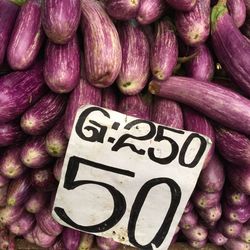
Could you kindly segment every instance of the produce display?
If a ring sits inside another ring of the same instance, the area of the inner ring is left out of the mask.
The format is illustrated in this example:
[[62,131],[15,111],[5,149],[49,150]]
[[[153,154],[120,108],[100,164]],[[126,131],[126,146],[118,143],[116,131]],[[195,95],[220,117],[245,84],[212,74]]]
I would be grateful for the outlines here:
[[61,174],[64,158],[78,107],[89,104],[100,106],[171,127],[196,132],[210,137],[212,144],[194,191],[188,203],[177,228],[172,243],[182,241],[197,249],[204,247],[208,242],[229,250],[246,250],[250,248],[250,0],[64,0],[0,0],[0,250],[15,249],[15,237],[22,238],[43,248],[53,250],[87,250],[96,244],[100,250],[116,250],[121,244],[111,239],[99,237],[61,226],[52,216],[51,212]]

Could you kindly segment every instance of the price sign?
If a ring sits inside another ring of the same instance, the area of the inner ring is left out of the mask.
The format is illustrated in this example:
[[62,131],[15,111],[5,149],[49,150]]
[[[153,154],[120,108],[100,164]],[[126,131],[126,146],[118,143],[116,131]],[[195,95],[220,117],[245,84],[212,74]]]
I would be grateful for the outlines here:
[[199,134],[171,128],[145,120],[140,119],[96,106],[89,105],[80,108],[77,114],[66,154],[62,171],[62,175],[57,192],[53,210],[53,217],[61,224],[78,230],[113,239],[122,243],[144,249],[167,249],[171,241],[182,214],[196,183],[205,159],[211,145],[210,139]]

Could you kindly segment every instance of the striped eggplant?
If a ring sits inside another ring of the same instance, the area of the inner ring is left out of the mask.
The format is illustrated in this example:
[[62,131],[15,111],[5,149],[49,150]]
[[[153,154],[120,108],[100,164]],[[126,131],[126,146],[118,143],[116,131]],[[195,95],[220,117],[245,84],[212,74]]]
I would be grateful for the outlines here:
[[227,88],[221,86],[217,84],[196,80],[192,78],[175,76],[176,77],[171,77],[165,81],[160,81],[154,80],[150,82],[149,87],[150,92],[161,97],[168,98],[187,105],[203,113],[207,116],[223,125],[241,132],[247,135],[250,135],[250,100]]
[[5,177],[0,173],[0,188],[4,187],[4,186],[8,185],[8,184],[10,180],[9,179]]
[[152,45],[150,53],[150,65],[152,73],[155,78],[159,80],[165,80],[172,75],[174,69],[177,63],[178,55],[178,44],[173,25],[168,19],[161,19],[155,26],[155,38]]
[[208,236],[209,241],[213,244],[217,246],[222,246],[227,242],[228,238],[227,238],[220,232],[216,229],[213,229],[209,231]]
[[41,0],[27,0],[27,2],[22,6],[17,18],[14,28],[12,32],[8,47],[7,54],[7,59],[9,64],[13,70],[24,70],[30,67],[34,62],[38,54],[43,42],[44,35],[41,23]]
[[119,25],[118,30],[121,43],[122,51],[122,63],[121,70],[118,76],[117,81],[118,87],[123,94],[130,95],[134,95],[140,93],[145,86],[147,82],[149,76],[150,70],[150,64],[149,60],[150,54],[149,43],[145,34],[140,26],[132,21],[128,22],[125,22]]
[[39,226],[40,225],[36,224],[35,228],[34,228],[32,233],[34,240],[34,241],[36,245],[47,249],[53,245],[56,240],[56,237],[54,236],[49,235],[44,232],[43,231]]
[[238,28],[242,26],[244,24],[246,17],[246,7],[245,0],[227,0],[227,5],[229,12],[233,19],[235,24]]
[[60,44],[65,44],[69,42],[75,34],[80,20],[80,0],[47,0],[43,1],[42,10],[42,24],[46,34],[49,39],[55,43]]
[[223,247],[227,250],[246,250],[250,249],[250,244],[240,240],[236,239],[229,239],[225,244]]
[[250,204],[250,202],[249,197],[245,194],[232,187],[231,185],[227,185],[225,189],[225,199],[228,205],[230,205],[232,207],[242,207],[249,206]]
[[188,229],[182,229],[182,232],[185,236],[187,238],[190,240],[197,241],[202,241],[206,239],[208,234],[208,233],[207,229],[201,224],[199,223]]
[[250,226],[248,225],[243,225],[240,235],[240,239],[245,242],[249,244],[250,244]]
[[0,186],[0,207],[5,207],[7,204],[7,198],[8,184],[7,184],[3,186]]
[[246,95],[250,96],[250,62],[249,58],[250,52],[250,43],[235,25],[233,19],[229,14],[226,5],[225,0],[220,0],[217,5],[213,7],[211,18],[211,25],[212,29],[211,34],[214,51],[219,61],[223,68],[227,71],[228,75],[232,77],[236,84],[240,86],[244,91]]
[[214,75],[214,71],[215,67],[213,58],[211,53],[209,49],[205,44],[201,44],[196,48],[190,48],[189,51],[189,55],[191,55],[197,53],[197,55],[193,58],[188,61],[185,65],[186,75],[195,79],[203,81],[209,81],[212,79]]
[[111,238],[107,238],[99,236],[97,236],[96,241],[96,243],[99,249],[102,250],[111,249],[109,250],[114,250],[118,249],[118,248],[120,245],[120,243],[115,241]]
[[103,88],[102,95],[102,100],[101,105],[104,109],[105,108],[113,110],[117,110],[118,104],[117,95],[116,91],[113,87],[109,87],[104,89]]
[[77,250],[91,250],[93,247],[94,242],[95,238],[96,237],[92,234],[86,233],[81,233],[81,236],[79,245]]
[[183,214],[179,223],[180,224],[178,224],[181,229],[187,229],[185,230],[189,229],[194,226],[197,225],[198,221],[198,216],[196,212],[197,211],[191,210],[190,212],[186,213]]
[[219,221],[218,226],[219,231],[226,237],[230,239],[235,238],[239,236],[243,225],[241,223],[237,222],[231,222],[224,219]]
[[24,111],[35,103],[40,97],[44,95],[47,89],[43,79],[42,72],[42,67],[40,64],[35,67],[29,70],[25,71],[20,71],[14,72],[4,76],[0,77],[0,123],[5,123],[15,119],[17,116],[21,115]]
[[39,135],[43,134],[49,130],[61,116],[63,113],[65,109],[66,105],[66,96],[53,93],[54,92],[49,92],[48,94],[43,97],[35,104],[31,107],[22,115],[21,120],[21,126],[25,133],[32,135]]
[[62,168],[63,168],[64,158],[65,157],[61,157],[59,158],[58,158],[53,168],[53,172],[54,176],[57,181],[60,181]]
[[140,3],[140,0],[107,0],[105,5],[107,13],[112,17],[115,19],[120,20],[128,20],[136,17],[139,7]]
[[66,137],[64,127],[64,117],[62,117],[48,133],[46,136],[46,149],[49,155],[53,156],[54,157],[62,157],[65,153],[67,148],[68,140]]
[[165,10],[166,10],[166,0],[140,0],[139,8],[137,14],[136,19],[140,24],[145,25],[150,24],[157,20],[163,15]]
[[66,137],[69,138],[70,136],[76,114],[79,107],[82,106],[89,104],[100,106],[101,104],[101,89],[95,87],[91,85],[85,80],[81,79],[79,84],[76,87],[71,93],[68,102],[65,113],[64,127],[65,129]]
[[45,206],[48,201],[49,196],[48,193],[44,192],[34,191],[29,195],[28,199],[25,203],[25,209],[30,213],[35,214],[40,212]]
[[183,119],[183,115],[182,110],[179,104],[173,101],[164,98],[158,97],[157,97],[153,99],[151,119],[155,122],[167,126],[179,129],[183,129],[184,128]]
[[13,223],[15,221],[19,219],[24,211],[24,207],[22,206],[6,206],[2,208],[0,208],[0,223],[4,225],[9,225]]
[[168,5],[177,10],[182,11],[191,11],[195,6],[197,2],[197,0],[166,0]]
[[208,223],[211,223],[216,222],[221,218],[222,214],[222,208],[220,203],[219,203],[212,207],[211,208],[198,210],[199,217],[204,221]]
[[39,136],[41,137],[31,137],[27,139],[25,143],[22,147],[20,156],[21,160],[25,166],[32,168],[40,168],[44,166],[50,162],[51,158],[46,151],[45,141],[45,137],[43,136]]
[[21,147],[19,144],[18,146],[14,146],[7,149],[6,150],[0,158],[0,173],[5,177],[10,179],[14,179],[19,177],[20,176],[25,172],[27,168],[24,165],[20,159]]
[[77,250],[79,245],[81,236],[81,232],[74,230],[70,228],[64,228],[63,233],[62,231],[62,236],[65,248],[65,250]]
[[113,84],[119,73],[121,66],[122,58],[122,54],[121,47],[118,34],[116,29],[113,23],[108,15],[100,3],[96,0],[88,1],[90,0],[82,0],[81,3],[82,21],[81,25],[84,38],[84,53],[85,65],[86,77],[89,83],[97,87],[101,87],[102,88],[107,87]]
[[67,44],[62,45],[58,44],[54,44],[53,42],[49,41],[47,43],[45,55],[44,78],[47,84],[52,91],[58,93],[67,93],[73,90],[79,82],[80,78],[80,50],[76,34]]
[[197,0],[197,2],[195,6],[191,11],[187,12],[177,12],[175,18],[176,28],[180,36],[184,42],[188,45],[193,46],[197,46],[205,42],[207,39],[210,33],[210,0]]
[[0,64],[1,66],[4,61],[6,52],[11,34],[13,28],[15,24],[15,21],[19,11],[20,7],[11,1],[9,0],[1,0],[0,3],[0,45],[1,43],[0,50]]

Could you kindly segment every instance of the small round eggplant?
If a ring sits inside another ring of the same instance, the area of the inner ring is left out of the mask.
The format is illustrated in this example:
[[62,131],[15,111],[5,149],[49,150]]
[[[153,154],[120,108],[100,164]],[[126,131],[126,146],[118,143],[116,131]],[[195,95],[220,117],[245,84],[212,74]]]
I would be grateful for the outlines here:
[[191,212],[185,213],[183,214],[179,223],[179,226],[182,230],[183,229],[187,230],[198,224],[198,217],[197,213],[193,210],[189,211]]
[[211,208],[199,210],[198,211],[199,216],[203,219],[202,220],[209,224],[212,223],[214,224],[216,222],[220,219],[222,215],[222,210],[220,202],[219,204],[218,204]]
[[20,218],[24,210],[24,207],[22,206],[7,206],[5,207],[0,209],[0,223],[4,225],[8,225],[12,224],[12,223]]
[[240,234],[240,239],[245,242],[249,244],[250,244],[250,226],[248,225],[243,225],[243,227]]
[[224,248],[227,250],[246,250],[250,249],[250,244],[247,243],[243,241],[236,239],[230,239],[225,243]]
[[235,238],[239,236],[242,229],[242,224],[238,222],[230,222],[225,220],[221,220],[218,225],[219,231],[228,238],[231,239]]
[[208,234],[208,238],[211,243],[216,245],[217,246],[222,246],[227,242],[228,238],[227,238],[221,233],[217,230],[215,229],[211,229],[213,230],[210,230]]
[[200,224],[196,224],[196,225],[188,229],[182,229],[182,231],[186,238],[190,239],[188,240],[197,241],[202,241],[206,239],[208,234],[208,232],[206,228],[202,225]]
[[35,214],[40,212],[45,206],[48,201],[49,195],[48,193],[44,192],[39,192],[33,191],[35,192],[31,193],[28,199],[25,204],[25,209],[30,213],[31,213]]
[[236,207],[242,207],[249,206],[250,204],[249,196],[248,196],[244,193],[240,192],[236,189],[230,185],[231,186],[227,185],[225,193],[225,197],[226,201],[227,202],[229,206]]

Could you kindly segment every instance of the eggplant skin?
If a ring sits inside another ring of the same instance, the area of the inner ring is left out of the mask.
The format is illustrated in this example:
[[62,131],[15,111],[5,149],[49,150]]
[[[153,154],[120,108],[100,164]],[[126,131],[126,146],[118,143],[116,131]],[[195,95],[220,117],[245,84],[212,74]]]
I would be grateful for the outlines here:
[[195,6],[197,2],[197,0],[166,0],[168,5],[169,5],[173,8],[180,11],[191,11]]
[[13,70],[24,70],[30,67],[34,62],[38,54],[43,42],[44,35],[41,23],[41,4],[40,0],[28,0],[21,8],[14,27],[9,43],[7,53],[7,59],[9,64]]
[[62,236],[65,248],[67,249],[65,250],[73,250],[77,249],[78,245],[79,245],[81,236],[81,232],[74,230],[70,228],[64,228],[63,233],[62,231]]
[[84,47],[85,69],[86,77],[89,83],[97,87],[103,88],[109,86],[113,84],[119,73],[121,67],[122,57],[122,52],[118,33],[112,21],[99,2],[95,0],[90,1],[88,0],[82,0],[81,3],[82,21],[81,25],[84,37]]
[[244,24],[246,17],[246,7],[245,0],[228,0],[227,2],[227,6],[230,14],[232,17],[234,21],[234,22],[238,28],[242,26]]
[[50,41],[47,42],[45,57],[44,74],[44,78],[48,86],[53,92],[61,94],[62,93],[67,93],[73,90],[79,82],[80,78],[80,50],[78,42],[76,35],[66,44],[62,45],[56,44]]
[[42,22],[43,28],[48,38],[55,43],[60,44],[65,44],[70,41],[76,32],[80,19],[81,14],[80,7],[80,0],[47,0],[43,1],[42,10]]

